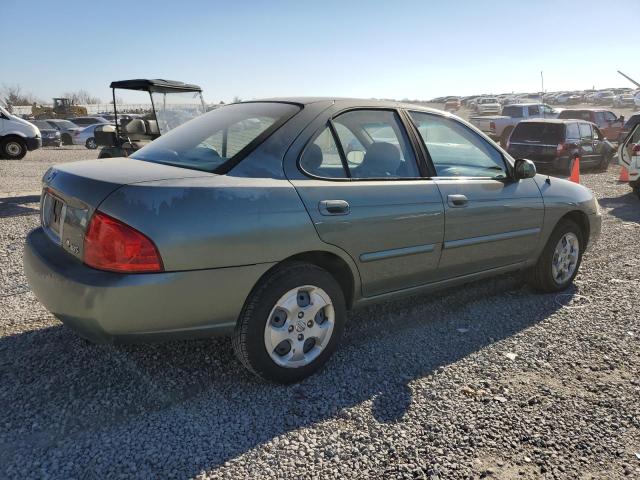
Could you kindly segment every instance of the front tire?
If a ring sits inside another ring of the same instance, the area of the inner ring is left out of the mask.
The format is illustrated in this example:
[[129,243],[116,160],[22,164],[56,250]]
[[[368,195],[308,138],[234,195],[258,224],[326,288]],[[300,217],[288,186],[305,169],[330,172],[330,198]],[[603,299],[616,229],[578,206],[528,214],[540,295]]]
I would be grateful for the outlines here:
[[240,315],[233,337],[233,346],[236,356],[247,369],[262,379],[283,384],[297,382],[314,373],[324,365],[338,346],[344,327],[346,312],[344,295],[338,283],[327,271],[315,265],[297,262],[283,265],[268,273],[251,292]]
[[0,142],[0,151],[3,157],[9,160],[19,160],[25,157],[27,151],[27,147],[24,141],[19,138],[8,138]]
[[527,282],[536,290],[549,293],[565,290],[573,282],[581,263],[585,242],[582,231],[576,223],[568,219],[563,219],[558,224],[549,238],[536,264],[529,272]]
[[62,137],[62,141],[63,145],[73,145],[73,142],[71,136],[68,134],[63,134]]

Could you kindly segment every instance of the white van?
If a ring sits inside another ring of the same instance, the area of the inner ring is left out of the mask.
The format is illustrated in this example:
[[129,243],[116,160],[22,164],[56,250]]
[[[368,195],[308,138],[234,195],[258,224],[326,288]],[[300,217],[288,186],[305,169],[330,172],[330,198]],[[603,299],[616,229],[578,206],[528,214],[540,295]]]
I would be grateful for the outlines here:
[[38,128],[29,122],[11,114],[4,108],[0,105],[0,157],[8,159],[17,160],[23,158],[27,152],[40,148],[42,144],[41,134]]

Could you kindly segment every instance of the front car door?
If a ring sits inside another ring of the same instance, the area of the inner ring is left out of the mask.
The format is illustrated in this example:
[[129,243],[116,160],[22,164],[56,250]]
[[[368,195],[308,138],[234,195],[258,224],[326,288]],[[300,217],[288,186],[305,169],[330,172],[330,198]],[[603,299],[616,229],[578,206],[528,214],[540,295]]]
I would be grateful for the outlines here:
[[588,163],[592,163],[596,161],[594,148],[593,137],[593,132],[592,128],[591,123],[582,122],[578,123],[580,135],[580,157],[581,161]]
[[455,119],[434,113],[411,111],[409,113],[422,140],[437,174],[434,178],[441,192],[445,206],[445,238],[439,267],[442,278],[450,278],[516,264],[529,259],[538,246],[544,213],[544,206],[540,190],[533,179],[513,180],[511,167],[496,147],[469,127]]
[[419,165],[416,158],[415,139],[406,129],[402,114],[394,109],[360,108],[342,112],[338,109],[329,112],[319,125],[311,125],[301,136],[306,143],[301,150],[294,148],[291,154],[299,156],[296,167],[290,159],[285,162],[287,175],[301,197],[319,235],[323,241],[341,248],[351,256],[360,271],[363,297],[368,297],[428,283],[437,279],[437,270],[444,233],[444,209],[442,199],[435,182],[423,173],[424,165]]

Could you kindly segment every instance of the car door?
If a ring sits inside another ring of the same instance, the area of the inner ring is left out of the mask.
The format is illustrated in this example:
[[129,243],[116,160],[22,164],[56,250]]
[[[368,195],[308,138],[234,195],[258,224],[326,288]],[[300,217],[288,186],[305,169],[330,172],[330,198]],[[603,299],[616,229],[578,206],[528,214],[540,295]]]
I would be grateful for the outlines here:
[[584,122],[578,123],[580,135],[580,155],[581,161],[588,163],[592,163],[596,161],[594,147],[593,132],[591,124]]
[[415,149],[415,138],[410,138],[399,111],[385,109],[354,109],[335,115],[312,135],[299,157],[298,172],[288,172],[289,179],[297,190],[322,240],[340,248],[349,254],[356,264],[361,276],[363,296],[368,297],[431,282],[437,278],[437,270],[444,233],[444,209],[442,199],[435,182],[424,175],[417,163]]
[[598,125],[601,130],[603,134],[608,140],[613,141],[618,141],[618,138],[623,125],[623,121],[612,112],[606,111],[602,112],[604,124],[602,126]]
[[538,247],[544,212],[544,206],[540,190],[533,179],[513,180],[511,168],[497,148],[466,125],[454,119],[433,113],[411,111],[410,115],[422,140],[437,174],[434,178],[440,190],[445,206],[445,237],[439,267],[442,278],[450,278],[519,263],[529,258]]

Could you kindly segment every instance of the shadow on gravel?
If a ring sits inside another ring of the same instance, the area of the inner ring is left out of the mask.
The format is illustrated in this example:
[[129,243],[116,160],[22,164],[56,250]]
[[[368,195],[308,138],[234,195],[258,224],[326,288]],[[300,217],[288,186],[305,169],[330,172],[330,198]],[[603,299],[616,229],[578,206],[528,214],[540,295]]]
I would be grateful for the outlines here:
[[[26,195],[28,196],[8,197],[0,198],[0,218],[39,214],[39,209],[40,195]],[[25,206],[25,205],[35,204],[35,206]]]
[[640,223],[640,200],[636,194],[630,192],[630,193],[617,197],[609,197],[601,198],[598,200],[601,206],[611,209],[608,213],[624,221]]
[[[414,297],[360,310],[350,315],[343,344],[324,370],[298,385],[282,386],[261,383],[243,370],[235,360],[228,339],[186,341],[155,345],[113,347],[89,344],[61,325],[0,339],[0,462],[6,470],[5,477],[28,476],[43,469],[49,477],[81,478],[130,477],[191,477],[212,469],[275,438],[275,448],[286,448],[277,437],[310,425],[334,433],[320,422],[337,417],[352,423],[352,429],[376,427],[355,422],[349,415],[349,409],[369,401],[374,423],[400,422],[418,394],[422,403],[439,397],[438,389],[413,393],[412,380],[438,374],[442,368],[544,320],[560,307],[551,295],[534,295],[513,275],[426,296]],[[329,448],[321,447],[325,459],[335,454]]]

